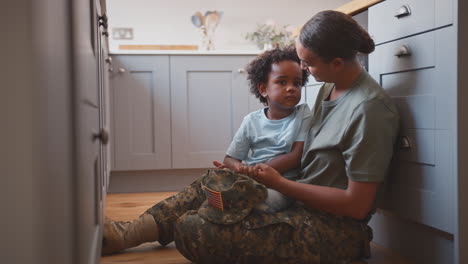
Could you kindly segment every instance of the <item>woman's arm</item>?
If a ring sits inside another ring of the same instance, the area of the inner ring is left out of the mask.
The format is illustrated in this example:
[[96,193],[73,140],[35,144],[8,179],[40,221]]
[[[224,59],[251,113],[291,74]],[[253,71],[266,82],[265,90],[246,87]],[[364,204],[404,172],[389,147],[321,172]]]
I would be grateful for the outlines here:
[[303,149],[304,143],[303,141],[298,141],[293,143],[291,151],[288,153],[283,154],[276,157],[265,163],[266,164],[275,169],[281,174],[282,174],[292,169],[296,168],[300,166]]
[[357,219],[364,219],[372,208],[379,184],[378,182],[360,182],[349,180],[348,188],[344,190],[336,188],[307,184],[288,180],[280,175],[278,171],[264,164],[260,164],[256,166],[245,166],[241,168],[242,173],[247,174],[259,182],[263,183],[268,187],[276,190],[287,196],[303,202],[306,206],[328,212],[337,215],[351,217]]

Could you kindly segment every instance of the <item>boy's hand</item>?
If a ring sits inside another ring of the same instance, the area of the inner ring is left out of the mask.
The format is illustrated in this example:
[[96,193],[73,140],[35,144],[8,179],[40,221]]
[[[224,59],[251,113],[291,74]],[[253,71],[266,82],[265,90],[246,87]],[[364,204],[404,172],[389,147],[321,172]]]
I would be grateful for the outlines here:
[[213,164],[216,168],[221,169],[227,168],[228,167],[224,164],[220,162],[215,160],[214,162],[213,160]]
[[263,184],[268,187],[272,187],[276,184],[283,178],[279,172],[273,168],[265,164],[258,164],[254,166],[243,166],[241,167],[239,172],[246,175]]
[[218,161],[213,161],[213,164],[216,168],[221,169],[227,168],[232,170],[236,172],[239,172],[239,166],[242,166],[242,163],[240,163],[232,165],[225,164]]

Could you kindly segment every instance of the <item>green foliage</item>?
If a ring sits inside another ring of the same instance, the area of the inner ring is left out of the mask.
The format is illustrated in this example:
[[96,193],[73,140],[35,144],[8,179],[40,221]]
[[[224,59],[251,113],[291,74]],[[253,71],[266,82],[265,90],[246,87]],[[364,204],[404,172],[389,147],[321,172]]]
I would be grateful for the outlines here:
[[292,31],[288,30],[289,26],[285,25],[286,26],[279,26],[268,24],[257,24],[257,27],[254,32],[250,32],[245,35],[245,39],[256,43],[259,49],[264,49],[265,45],[270,45],[273,47],[280,47],[287,46],[294,43],[294,39]]

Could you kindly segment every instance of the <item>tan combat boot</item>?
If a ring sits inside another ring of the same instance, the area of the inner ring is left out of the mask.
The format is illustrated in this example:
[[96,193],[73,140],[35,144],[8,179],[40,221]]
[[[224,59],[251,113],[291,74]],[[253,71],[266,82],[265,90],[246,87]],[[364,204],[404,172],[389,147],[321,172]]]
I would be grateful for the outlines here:
[[148,213],[144,213],[139,218],[129,222],[119,221],[113,221],[106,217],[104,224],[103,234],[102,255],[107,255],[129,248],[137,246],[145,242],[152,242],[158,240],[158,227],[152,215]]

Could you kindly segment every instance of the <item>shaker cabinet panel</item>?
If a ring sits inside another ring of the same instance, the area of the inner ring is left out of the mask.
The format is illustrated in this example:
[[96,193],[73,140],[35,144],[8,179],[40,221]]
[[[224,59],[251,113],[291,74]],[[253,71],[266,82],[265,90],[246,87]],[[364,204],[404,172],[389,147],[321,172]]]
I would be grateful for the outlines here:
[[222,160],[235,132],[238,128],[243,118],[255,105],[255,98],[249,92],[245,74],[242,68],[251,60],[252,56],[171,56],[170,62],[171,66],[171,93],[172,135],[172,150],[173,168],[203,168],[212,166],[212,160]]
[[113,170],[133,170],[166,169],[171,167],[170,103],[169,76],[169,56],[116,56],[114,59],[111,83],[113,122]]

